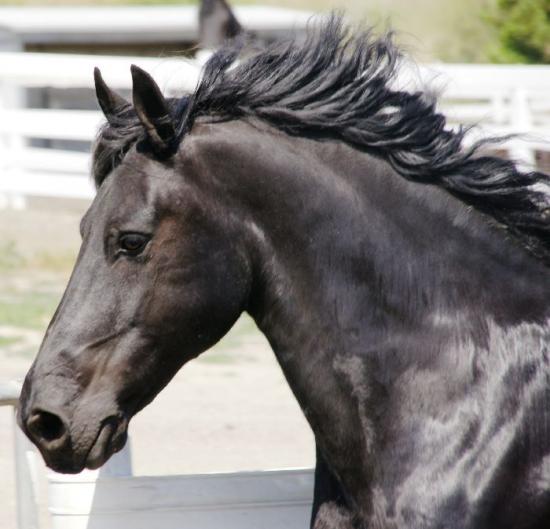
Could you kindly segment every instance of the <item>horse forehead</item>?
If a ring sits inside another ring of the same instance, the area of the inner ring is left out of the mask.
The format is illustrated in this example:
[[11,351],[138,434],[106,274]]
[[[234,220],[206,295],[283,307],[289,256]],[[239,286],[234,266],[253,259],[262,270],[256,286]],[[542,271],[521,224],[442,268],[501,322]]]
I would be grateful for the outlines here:
[[142,155],[136,152],[132,152],[128,154],[120,165],[114,169],[111,175],[100,188],[100,190],[105,187],[101,200],[109,201],[114,200],[121,204],[127,203],[136,205],[151,202],[154,198],[155,193],[168,181],[167,174],[171,172],[159,162]]
[[101,184],[91,205],[81,220],[81,232],[87,232],[90,226],[99,226],[111,221],[120,220],[146,208],[150,205],[152,196],[148,179],[137,172],[127,168],[117,167]]

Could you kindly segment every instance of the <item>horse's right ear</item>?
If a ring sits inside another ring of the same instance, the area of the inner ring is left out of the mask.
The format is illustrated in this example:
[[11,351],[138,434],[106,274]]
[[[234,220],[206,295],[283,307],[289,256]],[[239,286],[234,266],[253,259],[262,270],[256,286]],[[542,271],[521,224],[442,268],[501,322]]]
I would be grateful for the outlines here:
[[215,49],[221,47],[226,40],[234,38],[244,31],[230,7],[225,0],[202,0],[199,12],[199,44],[202,49]]
[[130,103],[117,93],[109,88],[103,79],[99,68],[95,67],[94,70],[94,77],[96,94],[98,102],[108,122],[112,123],[115,117],[125,110],[130,107]]
[[134,108],[138,117],[145,129],[150,143],[157,154],[165,155],[171,153],[176,143],[176,136],[175,125],[170,114],[167,102],[157,84],[149,74],[135,65],[131,65],[131,71],[133,82],[133,98]]

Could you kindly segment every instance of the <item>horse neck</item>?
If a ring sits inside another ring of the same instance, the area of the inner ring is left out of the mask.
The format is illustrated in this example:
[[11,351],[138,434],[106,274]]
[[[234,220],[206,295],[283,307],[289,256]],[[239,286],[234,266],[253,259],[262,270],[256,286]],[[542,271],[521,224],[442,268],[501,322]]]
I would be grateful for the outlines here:
[[353,347],[367,332],[371,343],[380,333],[383,339],[388,328],[418,327],[431,318],[473,320],[489,317],[506,326],[547,315],[547,269],[505,236],[503,230],[491,227],[487,220],[438,187],[407,182],[385,162],[338,142],[319,142],[287,136],[261,123],[234,122],[195,126],[190,150],[199,143],[201,184],[207,193],[218,196],[228,217],[236,217],[240,239],[245,231],[255,274],[249,309],[281,358],[300,350],[315,349],[319,355],[322,341],[332,344],[333,354]]
[[[461,332],[482,335],[486,316],[507,324],[547,314],[547,301],[541,287],[547,278],[547,271],[478,215],[437,187],[411,183],[395,173],[385,162],[337,142],[317,142],[287,136],[262,125],[235,122],[200,127],[194,136],[206,138],[201,158],[205,160],[208,185],[221,200],[228,216],[235,216],[248,242],[254,278],[248,309],[271,344],[294,393],[326,450],[336,453],[342,445],[355,453],[369,455],[368,435],[353,435],[348,425],[363,423],[367,414],[356,405],[358,394],[370,386],[362,366],[371,362],[374,351],[387,349],[389,339],[395,349],[406,349],[417,362],[420,349],[427,355],[434,352],[425,348],[424,336],[428,335],[433,342],[453,340],[459,317]],[[359,480],[368,478],[367,458]],[[327,423],[332,435],[322,435]]]
[[214,193],[223,198],[223,207],[245,227],[256,267],[255,286],[249,309],[260,319],[271,319],[272,308],[288,304],[308,308],[307,315],[329,315],[332,322],[336,319],[345,326],[348,319],[364,322],[367,315],[351,312],[349,306],[382,306],[402,321],[412,321],[430,311],[457,311],[475,308],[499,321],[508,323],[540,316],[541,303],[515,310],[524,299],[540,301],[540,285],[546,281],[548,270],[515,243],[507,239],[504,230],[491,226],[491,221],[436,186],[409,182],[395,172],[388,163],[338,142],[320,142],[290,137],[265,125],[233,122],[207,126],[205,135],[216,152],[203,158],[208,160],[209,182],[215,181]]

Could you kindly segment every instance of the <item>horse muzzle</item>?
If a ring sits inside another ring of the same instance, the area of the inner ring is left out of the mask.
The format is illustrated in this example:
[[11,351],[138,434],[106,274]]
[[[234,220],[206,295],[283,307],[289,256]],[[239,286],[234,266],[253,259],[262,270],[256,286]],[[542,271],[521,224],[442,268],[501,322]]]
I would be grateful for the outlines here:
[[127,439],[128,420],[119,413],[109,414],[100,420],[91,418],[98,413],[91,413],[85,420],[76,413],[69,419],[62,410],[56,410],[51,407],[40,406],[33,403],[28,413],[23,406],[18,416],[19,425],[40,451],[48,467],[57,472],[72,474],[79,473],[85,468],[96,469],[103,465],[112,455],[122,449]]

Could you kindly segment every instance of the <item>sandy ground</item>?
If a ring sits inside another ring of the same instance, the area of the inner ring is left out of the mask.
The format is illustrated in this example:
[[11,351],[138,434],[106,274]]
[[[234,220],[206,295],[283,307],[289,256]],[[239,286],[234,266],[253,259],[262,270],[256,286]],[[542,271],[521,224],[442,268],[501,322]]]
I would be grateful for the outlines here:
[[[130,430],[134,473],[140,475],[173,474],[312,466],[314,462],[314,448],[312,435],[263,336],[254,328],[251,321],[238,322],[235,330],[216,348],[184,367],[154,402],[133,420]],[[0,243],[11,239],[22,253],[46,247],[52,255],[75,251],[78,244],[77,227],[82,205],[67,209],[64,205],[57,213],[38,203],[25,212],[0,212]],[[9,410],[0,408],[0,529],[15,528],[15,514],[12,417]],[[0,349],[0,379],[18,378],[24,374],[31,359]],[[10,281],[25,281],[25,274],[0,279],[0,290],[9,286]],[[40,334],[36,332],[28,337],[32,344],[39,340]],[[47,517],[43,512],[42,519],[44,527],[48,526]]]

